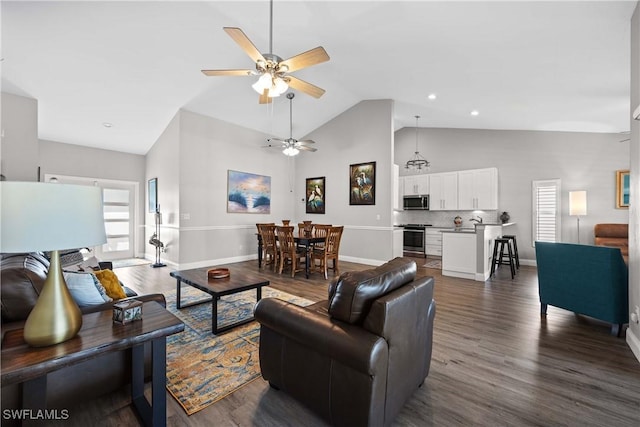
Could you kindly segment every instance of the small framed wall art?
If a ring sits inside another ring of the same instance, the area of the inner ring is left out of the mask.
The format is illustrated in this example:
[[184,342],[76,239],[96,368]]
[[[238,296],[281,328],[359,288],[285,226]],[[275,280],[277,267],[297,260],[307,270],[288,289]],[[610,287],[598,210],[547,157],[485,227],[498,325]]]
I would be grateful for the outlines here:
[[325,177],[319,177],[315,178],[306,178],[306,213],[311,214],[325,214]]
[[350,188],[349,205],[375,205],[375,182],[376,162],[370,162],[350,165],[349,184]]
[[629,209],[629,196],[630,186],[629,181],[630,179],[629,170],[617,170],[616,173],[616,208],[623,209]]
[[153,178],[148,181],[148,213],[157,213],[157,196],[158,198],[157,178]]

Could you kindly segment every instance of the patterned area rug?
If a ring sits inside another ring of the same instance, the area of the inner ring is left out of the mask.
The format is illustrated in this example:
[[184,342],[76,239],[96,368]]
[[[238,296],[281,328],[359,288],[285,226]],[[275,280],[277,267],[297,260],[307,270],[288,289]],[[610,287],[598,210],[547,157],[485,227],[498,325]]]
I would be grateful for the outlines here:
[[427,268],[440,269],[442,268],[441,260],[439,259],[434,259],[436,260],[431,260],[426,263],[423,267]]
[[[167,309],[179,318],[185,323],[185,331],[167,338],[167,388],[189,416],[199,411],[232,393],[244,385],[260,376],[259,357],[259,322],[253,322],[230,330],[217,336],[211,333],[211,304],[207,303],[176,310],[176,294],[174,290],[166,293]],[[222,297],[218,304],[218,317],[220,326],[251,316],[255,305],[256,291],[252,290],[233,295]],[[264,286],[262,293],[263,298],[272,297],[279,298],[303,306],[310,305],[312,301]],[[209,298],[209,295],[183,284],[181,292],[181,299],[183,303]]]

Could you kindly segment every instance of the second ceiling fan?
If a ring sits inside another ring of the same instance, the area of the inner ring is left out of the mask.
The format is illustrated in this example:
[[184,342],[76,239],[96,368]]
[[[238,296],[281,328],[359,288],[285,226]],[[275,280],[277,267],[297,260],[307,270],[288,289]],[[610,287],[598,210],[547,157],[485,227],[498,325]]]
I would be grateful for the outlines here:
[[[290,103],[290,135],[288,139],[271,138],[267,140],[269,144],[264,147],[269,148],[276,148],[281,149],[284,154],[291,157],[297,155],[301,150],[313,152],[317,151],[317,149],[309,146],[316,143],[312,140],[298,140],[293,138],[292,133],[292,100],[295,95],[290,92],[286,96]],[[272,144],[272,142],[279,142],[282,144]]]
[[280,57],[272,53],[273,25],[273,0],[270,0],[270,20],[269,53],[262,54],[240,28],[232,27],[223,27],[224,31],[234,40],[255,63],[255,70],[245,69],[201,70],[206,76],[260,76],[257,82],[251,86],[259,93],[259,104],[270,103],[273,97],[279,96],[290,87],[305,93],[316,98],[320,97],[325,93],[324,89],[290,75],[288,73],[312,66],[326,61],[330,59],[324,48],[320,46],[284,60]]

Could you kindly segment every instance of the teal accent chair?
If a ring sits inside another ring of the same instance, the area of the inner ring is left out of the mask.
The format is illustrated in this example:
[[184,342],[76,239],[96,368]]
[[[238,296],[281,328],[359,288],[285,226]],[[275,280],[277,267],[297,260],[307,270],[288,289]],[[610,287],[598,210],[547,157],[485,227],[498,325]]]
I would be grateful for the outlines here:
[[622,325],[628,323],[628,269],[619,248],[563,243],[554,243],[535,241],[535,247],[538,273],[539,293],[541,305],[541,314],[546,316],[547,304],[608,322],[612,324],[611,334],[619,336],[622,331]]

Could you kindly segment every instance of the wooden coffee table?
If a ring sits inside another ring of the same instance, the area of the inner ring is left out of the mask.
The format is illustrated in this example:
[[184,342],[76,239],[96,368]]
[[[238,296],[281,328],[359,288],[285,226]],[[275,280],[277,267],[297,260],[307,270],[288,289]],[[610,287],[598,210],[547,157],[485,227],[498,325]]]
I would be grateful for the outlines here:
[[[172,271],[169,275],[177,279],[176,296],[176,308],[179,309],[195,305],[211,302],[212,306],[212,333],[216,334],[227,331],[233,328],[250,322],[254,320],[253,316],[226,325],[218,328],[218,309],[217,305],[220,297],[254,289],[256,290],[256,302],[261,299],[262,291],[262,286],[269,286],[269,281],[264,279],[260,274],[242,271],[238,269],[229,268],[230,272],[230,277],[219,279],[208,279],[207,271],[213,267],[204,267],[204,268],[176,271]],[[212,297],[185,304],[181,303],[181,282],[211,295]]]

